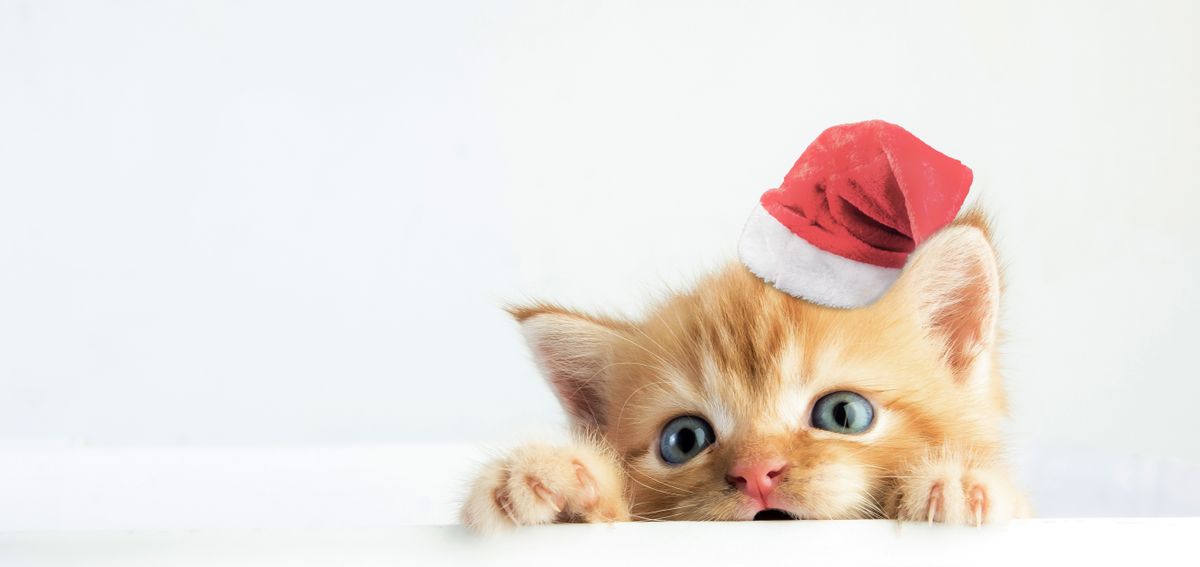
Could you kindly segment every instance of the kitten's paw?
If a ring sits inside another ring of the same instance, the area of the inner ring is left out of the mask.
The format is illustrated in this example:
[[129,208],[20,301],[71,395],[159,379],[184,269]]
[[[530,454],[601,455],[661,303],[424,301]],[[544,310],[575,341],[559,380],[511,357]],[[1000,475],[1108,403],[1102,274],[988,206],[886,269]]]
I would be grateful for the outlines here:
[[995,507],[990,504],[990,491],[987,485],[970,480],[950,476],[930,479],[914,484],[928,484],[927,487],[911,487],[903,492],[899,519],[959,524],[982,525],[984,521],[995,522],[1007,520],[1011,515],[996,512]]
[[474,484],[462,510],[463,522],[480,531],[493,531],[511,526],[567,522],[594,522],[627,521],[629,517],[620,470],[613,459],[598,449],[585,445],[558,447],[543,445],[526,445],[515,450],[508,457],[489,464]]
[[968,457],[958,457],[944,452],[936,458],[926,458],[897,479],[896,489],[889,500],[888,516],[904,521],[918,521],[979,526],[985,524],[1003,523],[1013,518],[1028,515],[1024,499],[1006,474],[999,468],[976,462]]

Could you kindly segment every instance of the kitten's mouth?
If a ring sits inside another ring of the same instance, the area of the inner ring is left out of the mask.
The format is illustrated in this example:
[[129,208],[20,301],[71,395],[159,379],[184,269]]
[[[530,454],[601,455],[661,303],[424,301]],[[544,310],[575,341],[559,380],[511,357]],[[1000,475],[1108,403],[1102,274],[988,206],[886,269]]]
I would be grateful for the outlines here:
[[753,521],[795,520],[800,519],[792,514],[783,510],[777,509],[764,509],[755,514]]

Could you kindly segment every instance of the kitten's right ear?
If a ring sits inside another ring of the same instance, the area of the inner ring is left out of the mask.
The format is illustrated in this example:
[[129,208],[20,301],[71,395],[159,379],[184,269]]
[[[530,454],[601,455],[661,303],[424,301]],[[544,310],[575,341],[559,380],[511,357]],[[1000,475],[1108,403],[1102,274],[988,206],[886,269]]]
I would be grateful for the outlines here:
[[548,381],[575,425],[594,429],[604,425],[608,391],[607,371],[612,362],[614,347],[625,338],[626,324],[615,321],[584,315],[552,305],[539,304],[526,307],[511,307],[507,309],[518,321],[539,368]]
[[917,315],[931,335],[943,341],[946,361],[961,382],[979,381],[976,376],[990,377],[991,357],[996,345],[1001,287],[1000,271],[986,220],[980,213],[971,212],[937,233],[917,249],[896,284],[896,296],[903,298],[916,308]]

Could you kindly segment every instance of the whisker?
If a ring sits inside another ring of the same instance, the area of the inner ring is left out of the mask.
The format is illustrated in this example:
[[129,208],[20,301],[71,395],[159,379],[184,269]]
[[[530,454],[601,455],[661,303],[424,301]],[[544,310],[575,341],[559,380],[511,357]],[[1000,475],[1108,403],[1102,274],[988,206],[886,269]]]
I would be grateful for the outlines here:
[[685,488],[673,485],[663,480],[651,476],[645,472],[631,465],[630,470],[639,474],[650,480],[654,481],[669,488],[680,491],[689,495],[693,492]]
[[682,494],[678,494],[666,491],[647,485],[631,475],[629,479],[649,490],[668,496],[679,498],[689,495]]
[[658,522],[667,521],[658,518],[654,518],[642,516],[635,514],[630,513],[630,517],[638,521]]
[[646,511],[642,513],[645,515],[651,515],[660,514],[666,512],[685,509],[694,508],[700,505],[697,501],[692,503],[686,503],[682,505],[678,506],[664,508],[652,511]]

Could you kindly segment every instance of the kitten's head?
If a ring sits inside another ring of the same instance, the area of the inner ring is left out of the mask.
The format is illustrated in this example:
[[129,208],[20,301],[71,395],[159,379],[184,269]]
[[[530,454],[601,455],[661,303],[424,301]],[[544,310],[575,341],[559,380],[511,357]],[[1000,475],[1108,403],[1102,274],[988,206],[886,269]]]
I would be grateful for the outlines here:
[[625,321],[582,314],[545,304],[514,309],[540,366],[577,427],[601,434],[619,454],[628,473],[635,517],[659,519],[746,519],[782,512],[801,518],[869,517],[881,514],[881,498],[905,464],[923,458],[930,445],[959,447],[983,454],[996,450],[1004,400],[994,360],[1001,278],[983,219],[969,214],[921,245],[889,293],[869,307],[846,310],[821,307],[783,294],[737,264],[705,279],[693,291],[671,297],[640,321]]

